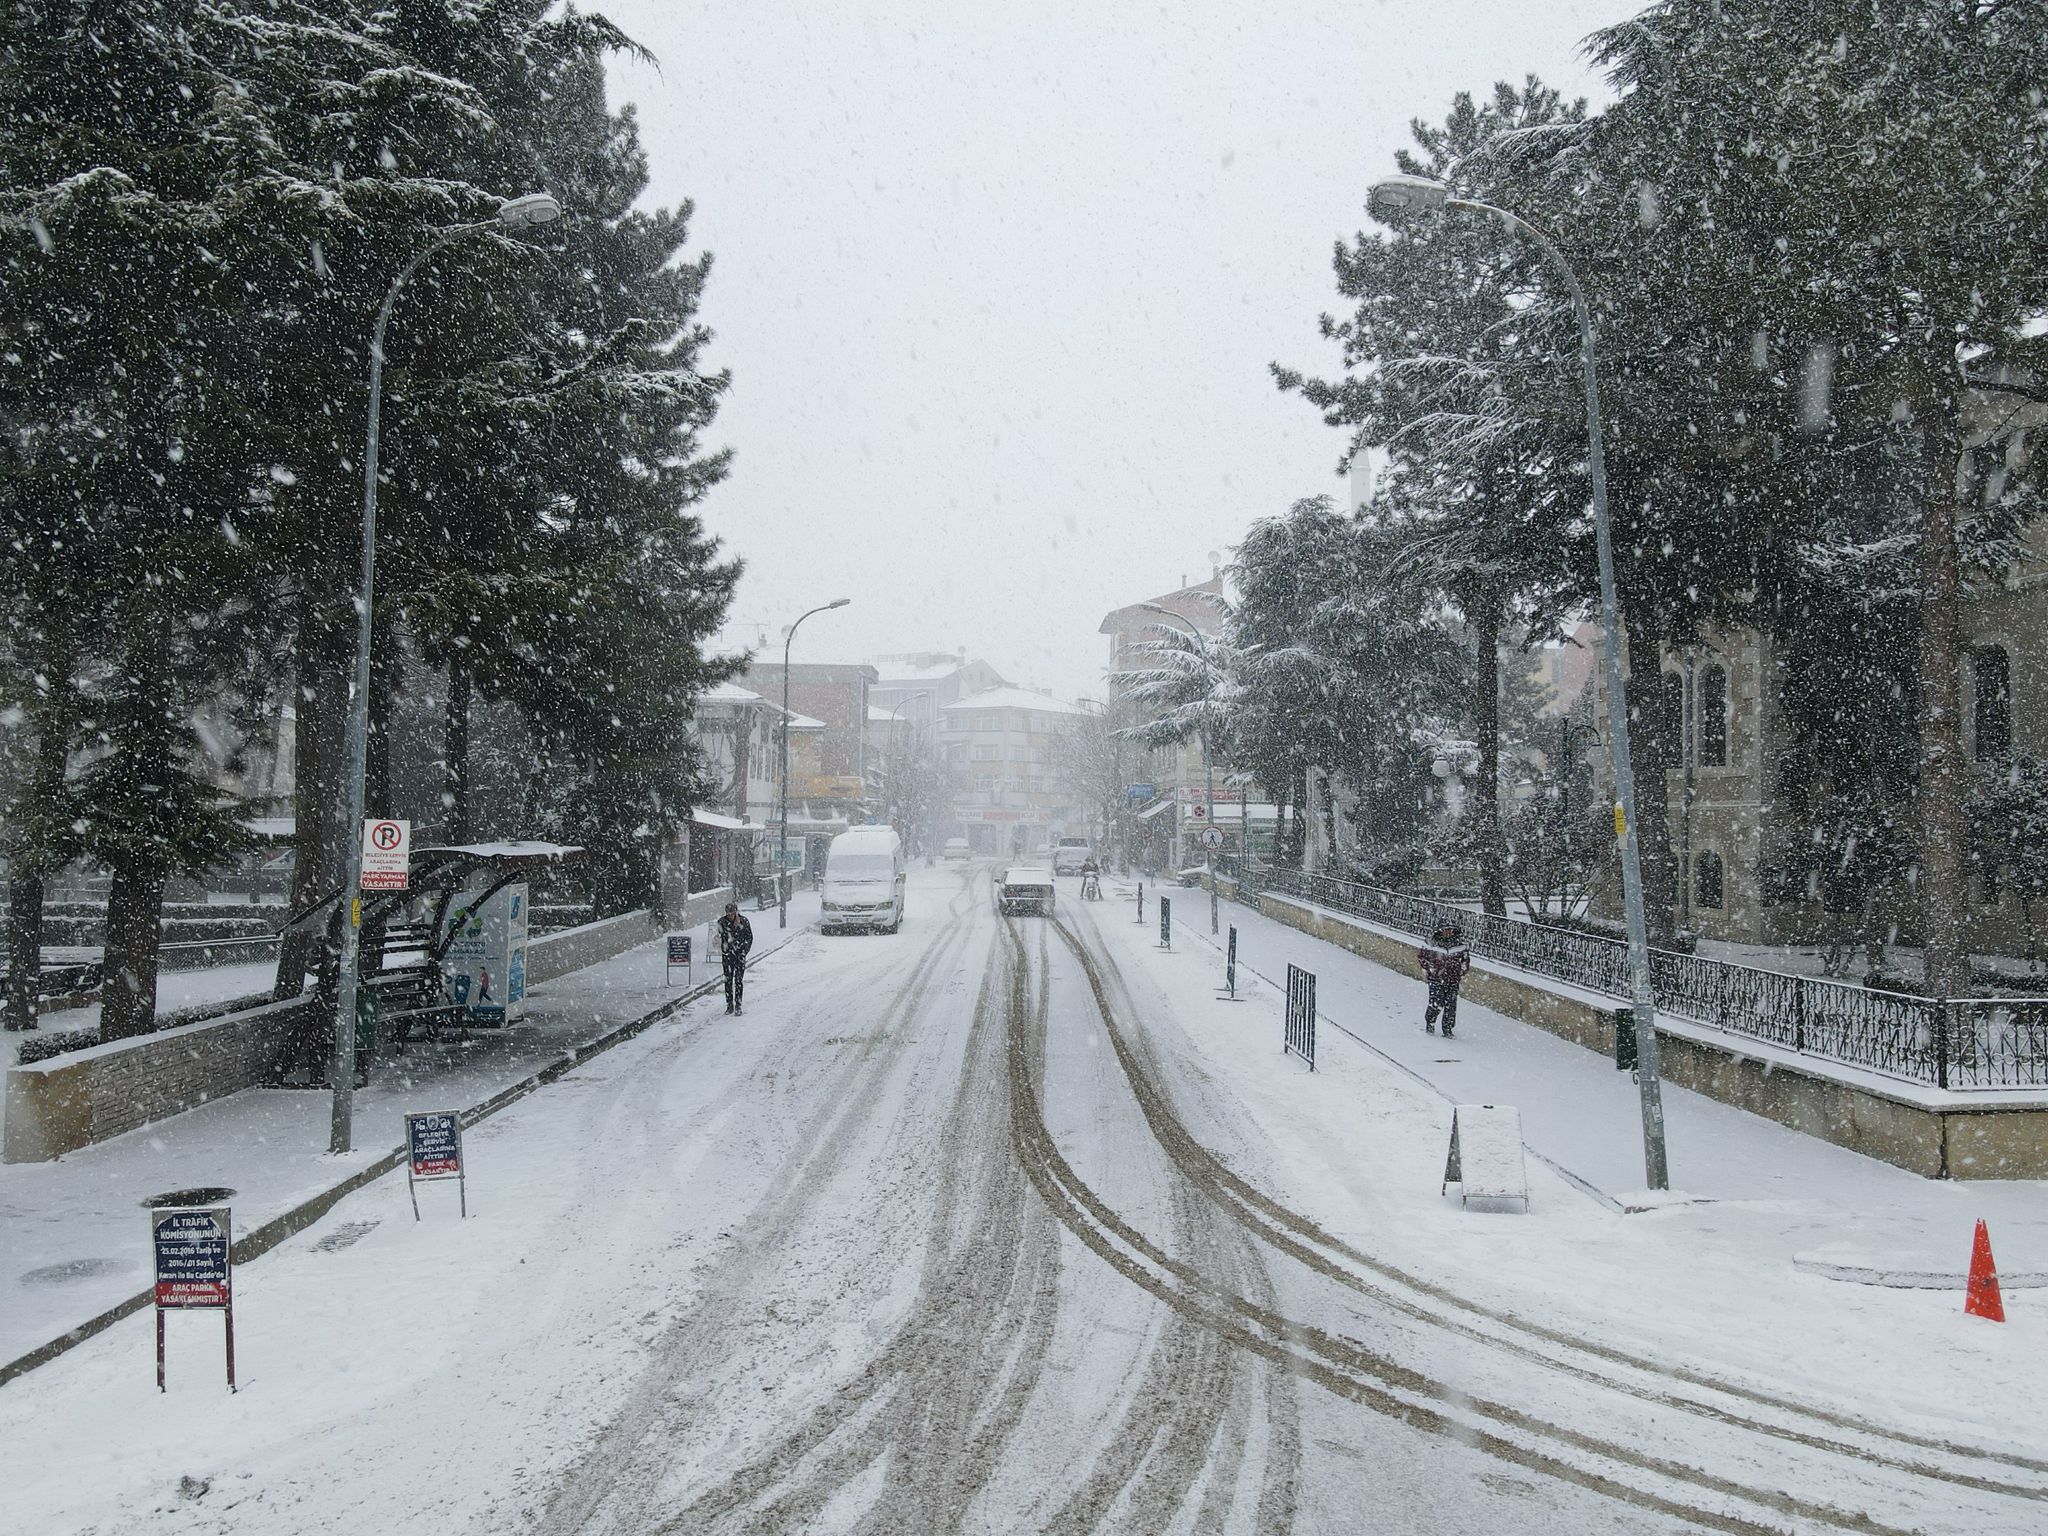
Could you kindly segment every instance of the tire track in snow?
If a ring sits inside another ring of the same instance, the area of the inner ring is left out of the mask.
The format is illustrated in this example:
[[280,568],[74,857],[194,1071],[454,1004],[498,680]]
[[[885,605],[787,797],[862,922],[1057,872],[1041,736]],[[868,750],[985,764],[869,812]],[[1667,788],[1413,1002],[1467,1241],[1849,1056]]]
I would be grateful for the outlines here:
[[[978,905],[966,889],[954,898],[948,922],[924,949],[909,956],[910,970],[866,1032],[842,1042],[839,1051],[810,1075],[823,1078],[818,1097],[794,1122],[803,1127],[744,1225],[745,1237],[721,1258],[691,1309],[666,1327],[617,1411],[558,1481],[538,1519],[527,1528],[537,1536],[560,1536],[608,1525],[637,1535],[660,1518],[651,1509],[671,1465],[666,1445],[677,1437],[688,1409],[676,1399],[693,1374],[731,1345],[731,1316],[764,1291],[786,1241],[808,1213],[845,1148],[866,1127],[881,1086],[901,1064],[901,1054],[884,1046],[921,1010],[934,983],[969,942]],[[845,1010],[870,1010],[875,976],[854,965],[834,990],[806,1005],[806,1017],[822,1020]]]
[[[1548,1422],[1504,1404],[1486,1402],[1349,1340],[1286,1318],[1160,1248],[1107,1206],[1065,1161],[1041,1118],[1028,1055],[1012,1035],[1013,1118],[1028,1173],[1069,1230],[1120,1273],[1186,1315],[1244,1348],[1395,1421],[1458,1441],[1507,1462],[1637,1507],[1709,1529],[1755,1536],[1784,1529],[1739,1509],[1690,1502],[1703,1493],[1768,1511],[1768,1519],[1790,1518],[1828,1529],[1909,1536],[1902,1528],[1769,1489],[1751,1487],[1697,1468]],[[1644,1486],[1642,1475],[1672,1486],[1669,1492]],[[1106,1008],[1102,1010],[1104,1028],[1117,1028]]]
[[[1120,969],[1098,940],[1092,946],[1063,924],[1060,933],[1084,967],[1118,1060],[1163,1150],[1232,1218],[1259,1239],[1342,1286],[1416,1320],[1593,1386],[1797,1446],[1839,1456],[1912,1479],[1942,1482],[2004,1498],[2048,1502],[2048,1486],[2000,1474],[2014,1472],[2048,1474],[2048,1462],[1972,1447],[1833,1412],[1704,1372],[1662,1362],[1478,1303],[1347,1244],[1237,1176],[1187,1130],[1141,1059],[1141,1049],[1117,1023],[1103,975],[1106,971],[1130,1016],[1138,1013]],[[1667,1390],[1674,1383],[1735,1399],[1733,1405]],[[1883,1446],[1956,1458],[1955,1466]],[[1784,1414],[1790,1423],[1757,1416],[1756,1407]],[[1475,1319],[1510,1330],[1508,1337],[1466,1319]],[[1866,1436],[1871,1443],[1858,1443],[1837,1431]],[[1611,1368],[1639,1371],[1645,1379],[1634,1379]],[[1447,1317],[1438,1307],[1464,1315]],[[1560,1352],[1547,1353],[1531,1340]]]

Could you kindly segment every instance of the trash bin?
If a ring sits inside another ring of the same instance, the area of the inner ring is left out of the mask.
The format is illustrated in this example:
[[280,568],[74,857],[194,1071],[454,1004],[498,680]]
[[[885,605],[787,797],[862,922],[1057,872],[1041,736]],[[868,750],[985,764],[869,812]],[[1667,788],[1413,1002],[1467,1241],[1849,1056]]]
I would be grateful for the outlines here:
[[1619,1008],[1614,1011],[1613,1020],[1615,1047],[1615,1062],[1617,1070],[1631,1071],[1636,1068],[1638,1061],[1638,1051],[1635,1014],[1633,1008]]

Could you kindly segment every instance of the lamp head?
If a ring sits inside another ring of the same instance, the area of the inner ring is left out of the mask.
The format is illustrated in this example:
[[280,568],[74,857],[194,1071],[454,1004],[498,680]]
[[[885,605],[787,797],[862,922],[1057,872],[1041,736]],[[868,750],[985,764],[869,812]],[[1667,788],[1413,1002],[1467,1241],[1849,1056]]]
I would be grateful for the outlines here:
[[509,228],[522,229],[553,223],[560,218],[562,210],[559,202],[553,195],[543,192],[535,192],[509,199],[502,204],[498,212],[499,223]]
[[1371,216],[1384,222],[1395,218],[1440,212],[1449,200],[1450,190],[1444,183],[1428,178],[1409,175],[1395,175],[1382,179],[1373,186],[1367,199],[1367,209]]
[[844,607],[850,604],[851,598],[843,597],[833,601],[826,606],[830,609],[836,609]]

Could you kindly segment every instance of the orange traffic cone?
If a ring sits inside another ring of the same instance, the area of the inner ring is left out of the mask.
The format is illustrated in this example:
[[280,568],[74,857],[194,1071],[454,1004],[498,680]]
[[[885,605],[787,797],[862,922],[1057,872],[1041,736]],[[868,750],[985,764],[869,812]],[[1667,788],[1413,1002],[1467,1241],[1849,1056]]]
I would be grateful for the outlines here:
[[1966,1291],[1965,1313],[2001,1322],[2005,1320],[1995,1264],[1985,1222],[1980,1218],[1976,1225],[1972,1257]]

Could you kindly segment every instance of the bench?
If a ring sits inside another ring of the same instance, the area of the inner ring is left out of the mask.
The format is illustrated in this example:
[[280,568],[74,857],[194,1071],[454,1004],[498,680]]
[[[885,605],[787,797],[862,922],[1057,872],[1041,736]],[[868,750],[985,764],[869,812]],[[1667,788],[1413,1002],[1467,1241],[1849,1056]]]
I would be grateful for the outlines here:
[[421,936],[395,925],[387,934],[387,953],[414,954],[419,957],[411,963],[392,965],[362,975],[362,986],[377,1000],[379,1041],[388,1041],[397,1052],[418,1034],[438,1041],[449,1026],[456,1026],[467,1037],[467,1008],[446,999],[441,967],[428,956]]

